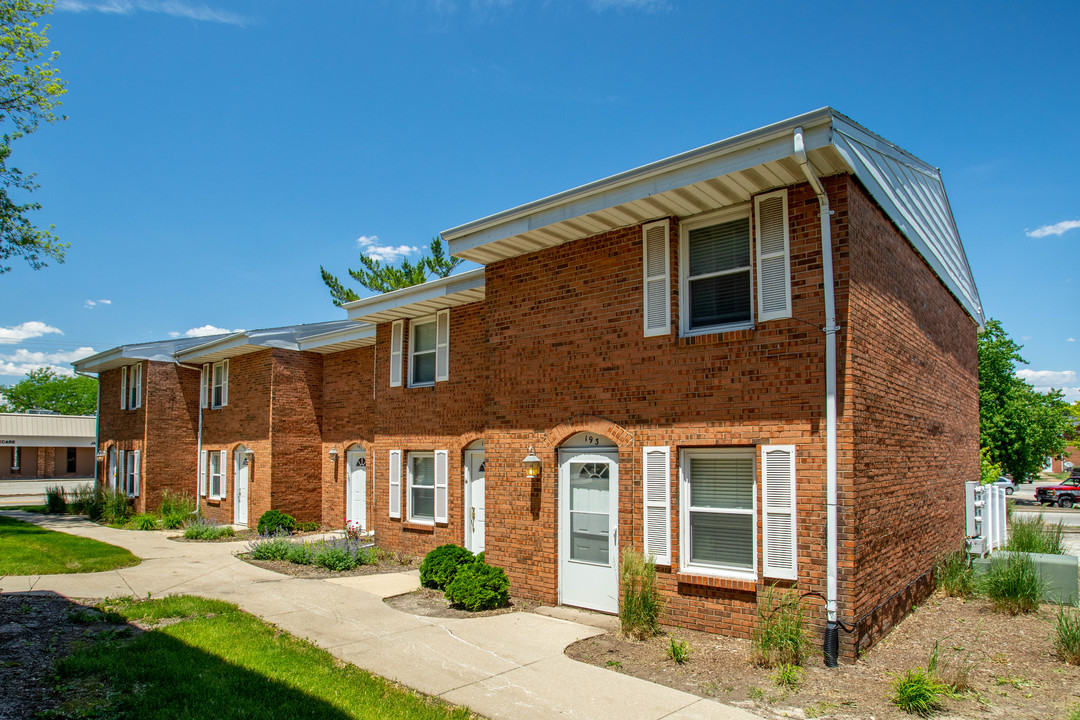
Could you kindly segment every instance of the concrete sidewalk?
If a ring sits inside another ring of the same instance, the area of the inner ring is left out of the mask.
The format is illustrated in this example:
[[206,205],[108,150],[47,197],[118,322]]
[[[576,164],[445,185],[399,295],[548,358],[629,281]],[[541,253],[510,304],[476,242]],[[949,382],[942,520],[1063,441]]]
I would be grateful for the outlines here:
[[183,593],[226,600],[297,636],[306,638],[345,661],[492,718],[548,718],[555,716],[607,719],[752,720],[759,717],[746,711],[566,658],[563,651],[568,644],[603,632],[595,627],[534,613],[514,613],[483,618],[447,619],[414,616],[387,607],[382,598],[419,588],[418,572],[321,580],[288,577],[244,563],[233,554],[244,549],[245,543],[185,543],[169,540],[165,533],[114,530],[74,517],[5,512],[5,516],[127,548],[143,559],[141,565],[108,572],[78,575],[10,576],[0,578],[0,592],[51,591],[69,597],[158,596]]

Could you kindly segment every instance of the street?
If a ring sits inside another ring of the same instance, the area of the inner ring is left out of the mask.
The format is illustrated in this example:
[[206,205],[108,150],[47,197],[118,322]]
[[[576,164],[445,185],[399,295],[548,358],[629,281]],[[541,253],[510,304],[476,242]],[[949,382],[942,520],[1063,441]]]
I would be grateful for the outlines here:
[[0,481],[0,507],[7,507],[27,505],[39,505],[44,504],[46,487],[57,485],[63,486],[66,492],[73,492],[77,487],[92,485],[94,478],[71,478],[61,479],[53,478],[51,479],[13,480],[5,479]]

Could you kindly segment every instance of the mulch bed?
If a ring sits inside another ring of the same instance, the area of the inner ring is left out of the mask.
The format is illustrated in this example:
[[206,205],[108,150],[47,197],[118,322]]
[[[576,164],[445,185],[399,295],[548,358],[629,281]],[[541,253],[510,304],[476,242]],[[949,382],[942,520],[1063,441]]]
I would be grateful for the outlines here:
[[403,572],[419,568],[420,559],[412,560],[406,564],[395,559],[386,560],[374,565],[363,565],[347,571],[331,571],[315,565],[301,565],[285,561],[263,561],[251,559],[248,554],[241,554],[241,559],[255,566],[294,577],[309,579],[323,579]]
[[912,718],[891,704],[893,676],[908,669],[926,665],[933,643],[939,640],[945,659],[955,667],[966,658],[973,667],[970,674],[973,690],[946,701],[945,718],[971,720],[993,717],[1041,720],[1066,719],[1069,709],[1080,703],[1080,668],[1064,664],[1054,656],[1051,640],[1053,607],[1045,605],[1039,614],[1013,617],[994,612],[988,603],[980,599],[965,601],[937,594],[907,617],[895,630],[854,664],[832,669],[825,668],[818,654],[811,659],[796,693],[778,687],[773,679],[775,671],[750,666],[750,641],[684,630],[670,630],[670,634],[691,645],[690,661],[678,666],[665,655],[671,636],[660,636],[644,642],[629,641],[611,633],[577,642],[566,650],[571,658],[745,708],[769,718],[829,718],[889,720],[908,720]]
[[415,615],[442,618],[465,618],[486,617],[517,612],[532,612],[540,603],[511,597],[510,605],[506,607],[474,612],[451,606],[442,591],[428,588],[422,588],[412,592],[383,599],[385,603],[396,610]]

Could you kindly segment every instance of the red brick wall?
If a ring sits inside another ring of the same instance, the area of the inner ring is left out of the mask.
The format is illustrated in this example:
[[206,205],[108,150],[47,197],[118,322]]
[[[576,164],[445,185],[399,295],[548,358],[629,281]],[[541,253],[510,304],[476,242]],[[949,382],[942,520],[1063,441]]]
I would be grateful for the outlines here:
[[[321,457],[322,391],[323,379],[321,354],[275,349],[271,351],[273,359],[271,422],[272,467],[270,471],[272,490],[271,507],[288,513],[301,522],[322,521],[322,468]],[[259,518],[256,513],[249,522],[254,523]]]
[[1051,472],[1058,473],[1065,471],[1064,462],[1067,461],[1072,462],[1074,467],[1080,465],[1080,448],[1072,445],[1066,447],[1064,454],[1064,459],[1057,457],[1053,458]]
[[[107,452],[112,448],[128,452],[137,450],[141,452],[142,468],[141,476],[145,477],[146,452],[142,452],[145,448],[146,418],[148,407],[146,401],[146,383],[150,373],[147,368],[149,361],[143,361],[143,402],[141,407],[133,410],[120,408],[122,368],[117,368],[99,373],[99,450]],[[104,487],[108,482],[108,463],[107,459],[99,463],[98,473]],[[146,507],[144,493],[134,503],[137,512],[143,512]]]
[[857,644],[861,649],[874,643],[931,590],[929,573],[937,559],[962,547],[964,535],[964,481],[979,477],[977,348],[976,325],[854,179],[850,179],[851,273],[851,313],[847,330],[853,425],[852,469],[854,485],[846,488],[843,506],[851,508],[843,590],[852,597],[851,613],[845,620],[858,620]]
[[200,384],[199,372],[170,363],[158,362],[146,362],[146,386],[143,404],[148,414],[148,428],[143,459],[140,506],[147,510],[158,510],[165,490],[195,499],[197,491],[197,438]]
[[[374,347],[366,347],[325,355],[323,362],[323,441],[320,455],[322,471],[322,520],[330,527],[343,527],[346,512],[345,507],[347,451],[355,445],[363,447],[371,457],[371,444],[374,439],[375,407],[373,397]],[[375,511],[371,492],[367,492],[367,517],[373,520]],[[332,447],[340,453],[337,463],[331,461],[329,452]]]

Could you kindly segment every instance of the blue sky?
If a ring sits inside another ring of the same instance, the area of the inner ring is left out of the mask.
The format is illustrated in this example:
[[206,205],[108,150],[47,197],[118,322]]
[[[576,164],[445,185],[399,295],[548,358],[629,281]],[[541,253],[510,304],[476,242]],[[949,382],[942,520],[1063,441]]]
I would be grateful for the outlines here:
[[1017,3],[748,3],[669,0],[318,0],[58,0],[49,35],[70,89],[62,107],[69,119],[16,144],[11,164],[38,173],[40,219],[71,244],[66,263],[35,272],[23,263],[0,277],[0,384],[16,381],[26,369],[123,344],[217,329],[246,329],[340,318],[318,276],[320,264],[343,276],[360,254],[421,250],[439,231],[534,199],[829,104],[941,169],[985,308],[1023,347],[1033,384],[1069,388],[1069,399],[1079,399],[1080,155],[1074,129],[1079,114],[1080,2],[1047,3],[1036,13]]

